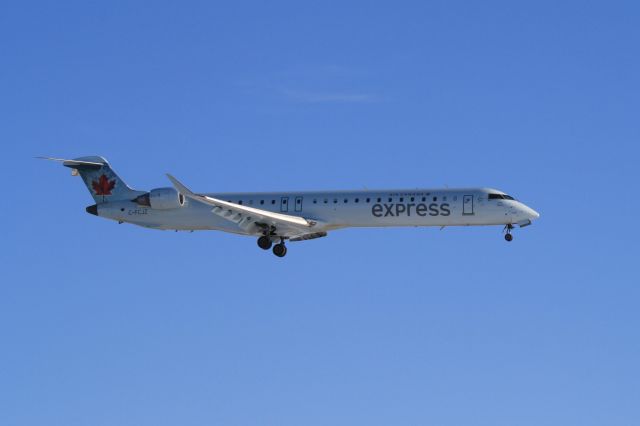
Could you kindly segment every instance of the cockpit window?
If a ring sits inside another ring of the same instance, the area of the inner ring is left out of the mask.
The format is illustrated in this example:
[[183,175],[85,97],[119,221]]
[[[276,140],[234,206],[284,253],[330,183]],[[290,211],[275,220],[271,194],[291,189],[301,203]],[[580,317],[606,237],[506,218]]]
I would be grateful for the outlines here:
[[515,200],[512,196],[504,194],[488,194],[488,199],[498,199]]

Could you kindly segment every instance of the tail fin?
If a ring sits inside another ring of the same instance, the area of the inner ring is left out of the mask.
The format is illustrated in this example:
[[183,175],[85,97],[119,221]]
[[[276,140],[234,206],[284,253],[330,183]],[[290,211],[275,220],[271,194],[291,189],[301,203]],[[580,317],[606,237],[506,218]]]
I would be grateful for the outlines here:
[[44,158],[49,160],[60,161],[67,167],[74,169],[80,175],[96,203],[103,203],[111,201],[127,200],[131,200],[147,192],[143,191],[136,191],[129,187],[112,169],[105,158],[98,156],[88,156],[70,160],[54,158]]

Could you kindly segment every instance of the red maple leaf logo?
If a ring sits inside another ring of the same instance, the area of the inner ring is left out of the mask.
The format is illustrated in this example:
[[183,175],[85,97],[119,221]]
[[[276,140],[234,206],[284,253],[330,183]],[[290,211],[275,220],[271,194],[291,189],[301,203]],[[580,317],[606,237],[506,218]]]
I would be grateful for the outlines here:
[[98,181],[92,181],[92,186],[94,191],[96,195],[111,195],[111,190],[114,189],[116,181],[115,180],[109,180],[105,174],[102,174]]

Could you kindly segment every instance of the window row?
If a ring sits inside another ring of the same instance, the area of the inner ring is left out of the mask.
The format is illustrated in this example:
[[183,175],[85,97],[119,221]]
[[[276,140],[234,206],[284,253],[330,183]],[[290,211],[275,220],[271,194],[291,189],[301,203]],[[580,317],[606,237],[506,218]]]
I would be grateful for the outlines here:
[[[359,198],[354,198],[353,201],[355,203],[360,203],[361,201],[364,203],[371,203],[373,199],[373,201],[377,203],[388,202],[394,202],[394,197],[382,197],[372,198],[369,197],[361,199]],[[408,202],[415,202],[420,198],[418,202],[427,202],[427,197],[407,197],[406,200]],[[405,197],[399,197],[396,201],[401,203],[405,202]],[[339,198],[333,198],[332,201],[333,204],[337,204],[340,200]],[[345,198],[341,200],[345,204],[349,203],[350,199],[349,198]],[[329,198],[322,199],[322,203],[327,204],[329,203]],[[312,203],[316,204],[321,200],[314,198]],[[432,199],[434,202],[438,201],[438,197],[436,196],[432,197]],[[445,196],[440,199],[443,201],[447,201],[447,197]],[[453,196],[453,201],[457,200],[457,196]]]
[[[330,199],[333,204],[337,204],[341,201],[346,204],[353,200],[353,203],[371,203],[372,201],[376,203],[388,202],[390,203],[394,202],[394,197],[369,197],[365,198],[341,198],[343,199],[335,198],[313,198],[313,204],[317,204],[321,202],[324,204],[329,204]],[[427,202],[428,198],[434,202],[438,201],[438,196],[429,197],[422,197],[397,197],[395,201],[400,203],[407,202]],[[259,200],[259,204],[264,205],[267,201],[267,204],[276,205],[276,199],[272,199],[270,200]],[[302,204],[302,197],[295,197],[295,201],[298,205]],[[286,205],[289,197],[283,197],[281,200],[281,204]],[[240,205],[244,204],[243,200],[236,201],[226,200],[229,202],[235,202]],[[447,196],[443,196],[439,200],[447,202]],[[254,204],[254,200],[248,200],[247,204],[252,205]],[[457,201],[458,196],[452,196],[453,201]]]

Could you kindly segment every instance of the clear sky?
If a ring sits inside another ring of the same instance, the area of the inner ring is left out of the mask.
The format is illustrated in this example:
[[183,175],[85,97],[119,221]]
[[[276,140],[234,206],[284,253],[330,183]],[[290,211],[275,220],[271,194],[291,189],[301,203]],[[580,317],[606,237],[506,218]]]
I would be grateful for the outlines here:
[[[0,303],[0,425],[355,425],[640,425],[640,290],[638,245],[640,101],[640,9],[636,2],[597,1],[535,2],[166,2],[52,2],[6,1],[0,5],[0,138],[3,186]],[[163,173],[170,172],[196,190],[213,192],[463,186],[493,186],[514,195],[542,214],[534,226],[516,230],[513,243],[504,242],[500,228],[343,230],[319,240],[290,244],[286,259],[258,250],[254,239],[213,232],[183,233],[153,231],[95,218],[83,210],[93,202],[83,183],[59,165],[32,159],[36,155],[69,156],[104,155],[131,187],[146,189],[170,185]]]

